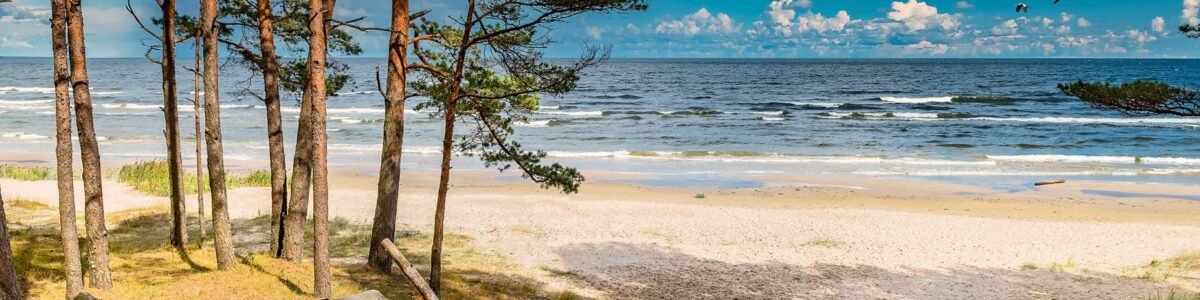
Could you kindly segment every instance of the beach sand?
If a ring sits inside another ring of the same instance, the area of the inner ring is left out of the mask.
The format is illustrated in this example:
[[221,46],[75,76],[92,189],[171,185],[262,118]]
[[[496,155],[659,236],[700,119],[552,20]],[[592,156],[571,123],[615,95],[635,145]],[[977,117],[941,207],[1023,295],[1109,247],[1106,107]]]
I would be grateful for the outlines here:
[[[853,177],[762,177],[771,187],[748,189],[673,188],[614,183],[631,175],[592,173],[579,194],[565,195],[542,190],[513,176],[483,171],[459,171],[452,179],[446,223],[448,232],[472,237],[471,247],[484,254],[502,257],[506,266],[496,271],[537,280],[547,290],[568,290],[587,297],[662,299],[848,298],[853,299],[1054,299],[1143,298],[1172,291],[1197,291],[1200,281],[1193,273],[1163,279],[1138,278],[1150,262],[1200,250],[1200,201],[1193,200],[1200,187],[1154,184],[1074,182],[1013,192],[982,187],[899,178]],[[330,214],[369,224],[374,212],[376,180],[368,166],[339,166],[332,169]],[[436,191],[436,172],[411,170],[402,176],[399,228],[431,232]],[[107,211],[166,205],[166,198],[147,196],[114,181],[106,181],[105,196]],[[249,218],[269,213],[269,191],[265,188],[241,188],[230,192],[232,218]],[[54,181],[27,182],[2,179],[4,195],[56,204]],[[190,197],[186,205],[194,211],[196,201]]]

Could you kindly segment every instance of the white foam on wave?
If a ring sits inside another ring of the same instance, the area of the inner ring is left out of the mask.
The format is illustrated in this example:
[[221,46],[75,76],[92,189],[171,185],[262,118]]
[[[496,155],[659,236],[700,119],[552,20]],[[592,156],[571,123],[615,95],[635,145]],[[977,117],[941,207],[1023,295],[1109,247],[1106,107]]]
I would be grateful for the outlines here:
[[764,115],[775,116],[779,116],[784,114],[786,112],[782,111],[755,111],[750,113],[755,114]]
[[764,121],[784,121],[787,119],[783,117],[761,117],[760,119]]
[[46,139],[50,138],[48,136],[21,132],[0,132],[0,138],[12,138],[24,140]]
[[967,120],[981,120],[1007,122],[1024,122],[1047,123],[1065,123],[1104,124],[1200,124],[1200,119],[1192,118],[1087,118],[1065,117],[1038,117],[1016,118],[979,117],[977,118],[967,118]]
[[860,116],[863,118],[872,119],[899,119],[908,120],[927,121],[938,120],[939,118],[937,113],[900,112],[883,112],[861,113],[831,112],[827,112],[828,118],[854,118]]
[[987,155],[987,159],[998,161],[1023,162],[1046,162],[1069,163],[1092,163],[1115,164],[1139,164],[1166,165],[1200,165],[1200,158],[1164,157],[1110,156],[1065,155],[1064,155]]
[[113,109],[161,109],[161,105],[142,104],[128,103],[113,103],[109,104],[101,104],[102,108]]
[[845,103],[835,103],[813,102],[791,102],[790,104],[798,106],[811,106],[829,108],[838,108]]
[[9,105],[17,106],[32,105],[38,105],[51,104],[56,101],[53,99],[47,99],[43,100],[0,100],[0,106]]
[[759,163],[813,163],[836,164],[863,164],[896,165],[947,166],[993,166],[998,164],[994,161],[978,160],[979,161],[926,159],[920,158],[891,158],[864,156],[817,156],[766,154],[751,156],[722,155],[718,152],[710,152],[706,155],[689,155],[682,152],[660,151],[642,151],[635,155],[628,151],[588,152],[564,151],[550,151],[546,153],[551,157],[572,158],[609,158],[659,160],[689,161],[736,162]]
[[558,110],[562,107],[560,106],[539,106],[539,110]]
[[541,128],[548,127],[553,120],[541,120],[539,121],[530,121],[526,123],[517,123],[516,126],[521,127]]
[[948,103],[953,102],[954,97],[950,96],[946,96],[944,97],[880,97],[881,100],[885,102],[894,103]]
[[30,93],[42,93],[47,94],[54,93],[55,91],[54,87],[17,87],[11,86],[9,87],[0,87],[0,91],[7,92]]
[[602,116],[604,111],[538,111],[537,113],[541,114],[554,115],[579,116]]

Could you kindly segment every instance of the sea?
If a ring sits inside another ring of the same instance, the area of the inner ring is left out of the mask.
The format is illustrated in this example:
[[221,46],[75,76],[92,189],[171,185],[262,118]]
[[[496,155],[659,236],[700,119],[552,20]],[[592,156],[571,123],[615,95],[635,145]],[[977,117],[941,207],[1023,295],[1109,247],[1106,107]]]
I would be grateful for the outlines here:
[[[1119,83],[1143,78],[1193,88],[1200,82],[1200,60],[1144,59],[614,59],[586,72],[573,93],[541,99],[540,110],[528,112],[530,122],[516,125],[516,137],[525,148],[545,150],[549,160],[591,172],[621,173],[651,185],[745,188],[765,185],[763,178],[821,176],[905,177],[960,182],[1009,182],[1019,187],[1040,179],[1082,179],[1098,181],[1193,184],[1200,174],[1200,118],[1125,115],[1095,108],[1061,93],[1055,85],[1080,80]],[[89,59],[96,125],[103,159],[157,160],[165,156],[160,67],[142,59]],[[50,58],[0,58],[0,152],[50,153],[54,149],[52,66]],[[339,58],[349,66],[353,81],[328,101],[330,165],[367,166],[379,163],[384,103],[376,88],[376,70],[387,68],[383,59]],[[227,160],[267,161],[265,109],[253,94],[262,94],[259,76],[232,62],[222,65],[221,108]],[[406,125],[404,169],[431,170],[437,169],[443,120],[412,108],[426,99],[410,99]],[[179,85],[185,158],[191,165],[194,141],[192,106],[193,76],[182,68],[194,62],[180,59]],[[289,149],[294,145],[299,95],[284,93],[285,138]],[[457,169],[486,169],[476,158],[465,155],[456,158]],[[458,133],[467,134],[471,125],[463,123]]]

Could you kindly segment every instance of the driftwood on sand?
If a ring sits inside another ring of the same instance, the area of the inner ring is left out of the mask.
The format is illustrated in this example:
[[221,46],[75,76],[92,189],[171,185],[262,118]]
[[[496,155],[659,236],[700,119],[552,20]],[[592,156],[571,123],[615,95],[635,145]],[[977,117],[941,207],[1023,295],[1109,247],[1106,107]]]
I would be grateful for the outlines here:
[[380,243],[384,248],[387,253],[400,268],[404,274],[409,280],[419,291],[425,300],[435,300],[439,299],[435,292],[431,288],[428,283],[396,247],[390,239],[380,240]]
[[1066,180],[1060,179],[1056,180],[1039,181],[1034,184],[1036,186],[1040,186],[1057,184],[1061,184],[1066,183]]

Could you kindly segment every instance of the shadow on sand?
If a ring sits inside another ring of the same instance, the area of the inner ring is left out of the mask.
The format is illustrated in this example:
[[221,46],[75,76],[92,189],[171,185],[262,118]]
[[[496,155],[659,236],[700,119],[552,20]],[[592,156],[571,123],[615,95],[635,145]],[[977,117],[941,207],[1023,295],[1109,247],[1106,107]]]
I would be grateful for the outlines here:
[[863,265],[852,266],[821,264],[799,266],[777,263],[738,264],[696,257],[659,247],[619,243],[569,245],[558,250],[565,264],[575,274],[574,279],[607,293],[610,297],[622,299],[670,298],[705,299],[802,299],[825,298],[850,299],[947,299],[970,298],[993,299],[1130,299],[1145,298],[1159,292],[1180,289],[1167,283],[1155,282],[1084,270],[1058,271],[1046,269],[999,269],[962,266],[946,269],[920,269],[902,268],[895,270]]

